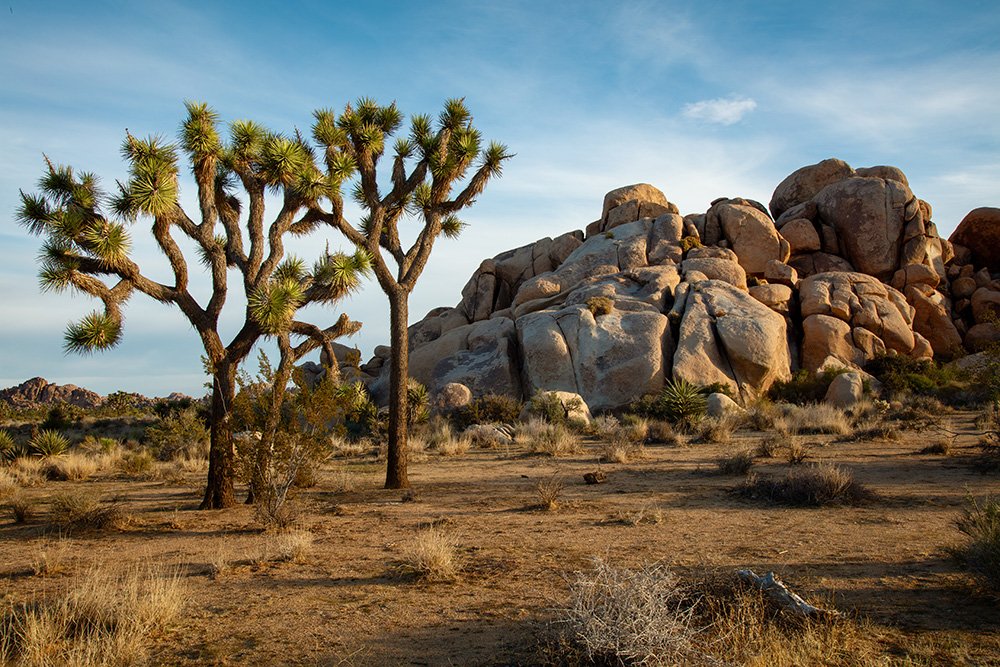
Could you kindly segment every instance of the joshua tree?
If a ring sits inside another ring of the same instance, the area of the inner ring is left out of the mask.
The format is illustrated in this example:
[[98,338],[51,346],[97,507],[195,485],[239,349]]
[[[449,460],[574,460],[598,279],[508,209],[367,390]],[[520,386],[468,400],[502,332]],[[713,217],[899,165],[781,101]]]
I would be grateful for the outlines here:
[[[31,233],[46,237],[42,250],[40,278],[43,289],[79,291],[103,301],[103,311],[95,311],[66,330],[66,350],[84,353],[114,347],[122,335],[122,308],[134,291],[177,306],[201,337],[212,379],[211,445],[207,487],[201,508],[220,508],[234,504],[234,452],[231,416],[238,367],[262,336],[276,335],[286,349],[291,335],[303,338],[294,355],[322,346],[332,373],[337,368],[331,341],[361,327],[342,314],[335,325],[325,328],[295,319],[299,309],[309,304],[334,302],[356,286],[359,274],[367,268],[370,254],[360,247],[353,255],[325,252],[310,269],[301,260],[285,257],[285,235],[313,232],[319,224],[314,215],[321,197],[340,202],[340,185],[352,173],[347,163],[323,173],[316,165],[312,150],[298,132],[291,136],[277,135],[250,121],[231,122],[228,142],[219,135],[217,114],[204,104],[188,103],[179,145],[189,159],[197,190],[197,222],[184,211],[179,201],[178,148],[157,137],[139,139],[127,133],[121,152],[130,167],[129,179],[110,196],[99,190],[97,177],[49,162],[39,184],[41,195],[21,193],[19,220]],[[127,227],[139,218],[152,219],[152,237],[170,263],[174,284],[164,284],[147,277],[129,255],[130,241]],[[219,334],[219,321],[228,297],[227,272],[238,270],[248,303],[233,306],[244,311],[244,323],[227,345]],[[201,263],[210,274],[211,296],[205,304],[199,303],[189,289],[189,264],[175,238],[176,233],[194,241]],[[281,209],[265,224],[265,192],[278,194]],[[243,215],[244,202],[236,194],[239,187],[249,210]]]
[[[389,299],[391,342],[388,459],[385,488],[407,488],[407,462],[408,299],[427,262],[438,235],[457,237],[464,225],[455,214],[472,204],[491,178],[500,176],[503,163],[512,156],[504,145],[494,142],[484,147],[479,130],[472,125],[472,116],[460,99],[447,100],[435,124],[427,114],[411,117],[409,137],[396,139],[388,192],[381,191],[376,172],[388,140],[401,128],[404,118],[394,103],[383,107],[370,99],[362,99],[339,114],[331,110],[320,110],[314,113],[313,137],[323,146],[328,177],[338,182],[358,172],[352,195],[365,212],[355,227],[345,219],[343,202],[338,192],[329,197],[333,210],[312,209],[305,219],[323,221],[338,228],[352,243],[368,252],[377,281]],[[399,230],[399,221],[408,215],[419,220],[415,239],[407,250]],[[451,192],[458,185],[457,195]]]

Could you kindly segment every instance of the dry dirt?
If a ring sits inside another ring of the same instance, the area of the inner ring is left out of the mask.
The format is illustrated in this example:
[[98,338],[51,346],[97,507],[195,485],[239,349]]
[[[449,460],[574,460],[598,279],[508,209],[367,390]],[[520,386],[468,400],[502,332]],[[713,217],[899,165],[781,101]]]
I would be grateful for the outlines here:
[[[885,632],[887,645],[930,646],[930,664],[1000,664],[1000,602],[978,593],[946,549],[963,541],[954,524],[966,495],[1000,494],[1000,475],[980,475],[968,465],[977,441],[972,413],[956,413],[949,426],[960,432],[949,456],[917,454],[941,434],[907,432],[900,442],[839,442],[832,436],[794,436],[811,446],[809,460],[841,463],[883,498],[863,507],[793,508],[740,498],[729,492],[741,479],[716,474],[714,461],[725,453],[758,444],[763,434],[742,432],[726,445],[647,446],[640,461],[598,466],[609,475],[605,484],[585,485],[582,475],[597,468],[598,442],[585,442],[582,453],[562,458],[527,456],[518,451],[474,450],[456,457],[429,456],[411,466],[412,495],[381,489],[381,464],[372,459],[335,459],[322,470],[318,486],[298,492],[299,525],[316,537],[304,563],[257,562],[275,535],[262,531],[250,508],[197,512],[203,478],[195,471],[150,482],[103,476],[84,482],[50,482],[27,491],[41,508],[36,520],[21,526],[5,517],[0,528],[0,595],[15,602],[59,591],[90,566],[150,561],[179,570],[188,599],[181,622],[153,641],[154,664],[464,665],[533,664],[538,646],[567,596],[567,577],[598,555],[624,566],[660,561],[692,575],[750,567],[760,572],[773,570],[805,598],[866,617]],[[46,520],[45,500],[54,493],[83,488],[120,499],[136,521],[119,531],[78,531],[62,536]],[[462,571],[454,582],[426,583],[402,573],[399,563],[407,545],[428,525],[435,525],[457,544]],[[536,483],[556,475],[565,485],[556,511],[539,510]],[[41,548],[54,555],[58,572],[39,576],[32,569]],[[789,465],[780,456],[755,463],[760,474],[784,474]],[[213,576],[213,562],[229,565]],[[652,519],[629,525],[639,514]]]

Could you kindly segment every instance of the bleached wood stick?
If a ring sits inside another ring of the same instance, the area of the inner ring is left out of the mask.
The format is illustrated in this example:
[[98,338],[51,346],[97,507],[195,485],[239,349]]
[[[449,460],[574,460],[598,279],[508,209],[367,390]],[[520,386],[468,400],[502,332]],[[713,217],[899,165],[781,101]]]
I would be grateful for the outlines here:
[[809,617],[816,617],[839,616],[839,612],[821,609],[809,604],[798,595],[792,591],[771,572],[762,577],[756,574],[750,569],[737,570],[737,575],[741,580],[754,586],[766,594],[773,601],[783,609],[800,616]]

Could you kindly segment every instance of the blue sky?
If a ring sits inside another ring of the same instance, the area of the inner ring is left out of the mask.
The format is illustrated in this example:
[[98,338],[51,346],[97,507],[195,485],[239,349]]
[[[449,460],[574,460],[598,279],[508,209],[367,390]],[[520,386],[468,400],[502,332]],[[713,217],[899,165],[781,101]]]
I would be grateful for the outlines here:
[[[891,164],[904,169],[916,194],[934,205],[934,220],[946,236],[972,207],[1000,205],[1000,10],[996,2],[586,2],[375,2],[357,3],[55,2],[9,0],[0,7],[0,311],[0,388],[37,375],[106,392],[121,389],[161,395],[174,391],[201,394],[200,342],[178,311],[137,296],[129,304],[123,345],[95,356],[66,356],[61,349],[64,326],[96,307],[85,298],[38,292],[35,259],[40,243],[14,223],[18,189],[31,190],[41,172],[42,156],[100,174],[107,185],[126,173],[117,152],[126,127],[134,134],[176,135],[185,99],[207,101],[228,121],[248,117],[279,131],[308,127],[315,107],[338,107],[362,95],[397,102],[405,113],[434,113],[447,97],[464,96],[486,138],[503,140],[517,155],[465,217],[470,226],[458,241],[441,240],[411,302],[411,321],[438,305],[457,304],[461,288],[482,259],[545,236],[581,228],[599,216],[604,192],[635,181],[655,184],[685,213],[702,212],[718,196],[744,196],[767,202],[777,182],[798,167],[835,155],[855,166]],[[387,342],[387,302],[374,284],[343,304],[343,309],[366,326],[353,340],[367,358],[375,345]],[[166,269],[139,222],[133,230],[135,258],[165,279]],[[294,250],[310,260],[322,249],[328,237],[316,237]],[[337,312],[312,311],[317,323],[332,322]]]

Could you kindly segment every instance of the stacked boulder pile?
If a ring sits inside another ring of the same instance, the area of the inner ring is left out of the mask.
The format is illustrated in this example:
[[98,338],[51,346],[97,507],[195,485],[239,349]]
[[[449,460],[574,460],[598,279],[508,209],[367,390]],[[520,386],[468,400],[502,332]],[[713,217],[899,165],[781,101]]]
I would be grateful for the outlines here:
[[[646,183],[619,188],[606,195],[601,217],[583,230],[543,239],[485,260],[469,280],[456,307],[437,308],[410,328],[410,374],[436,394],[454,382],[466,386],[474,396],[497,392],[523,400],[541,390],[577,393],[594,412],[619,408],[675,378],[703,385],[719,383],[745,404],[798,369],[858,368],[881,354],[952,360],[1000,338],[996,315],[1000,305],[1000,209],[975,209],[948,240],[940,238],[929,204],[913,195],[901,170],[884,166],[854,169],[841,160],[831,159],[795,171],[778,185],[768,207],[747,198],[721,198],[704,213],[682,215],[660,190]],[[378,398],[388,385],[388,348],[382,346],[358,374]]]

